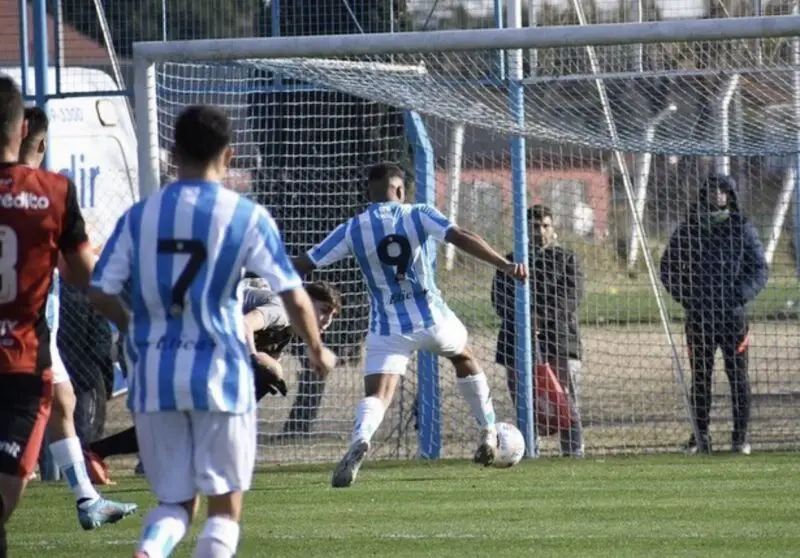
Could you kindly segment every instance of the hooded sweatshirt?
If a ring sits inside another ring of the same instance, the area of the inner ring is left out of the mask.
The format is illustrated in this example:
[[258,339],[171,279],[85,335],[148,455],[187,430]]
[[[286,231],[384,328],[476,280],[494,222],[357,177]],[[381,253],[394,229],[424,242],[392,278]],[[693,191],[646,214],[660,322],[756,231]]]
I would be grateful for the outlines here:
[[[661,281],[671,296],[687,310],[698,312],[718,312],[722,311],[743,312],[746,304],[755,298],[766,285],[768,272],[763,248],[757,231],[740,211],[735,182],[729,177],[722,175],[710,175],[699,191],[698,202],[687,220],[676,229],[662,258],[660,268]],[[722,207],[717,204],[717,190],[727,193],[727,204]]]

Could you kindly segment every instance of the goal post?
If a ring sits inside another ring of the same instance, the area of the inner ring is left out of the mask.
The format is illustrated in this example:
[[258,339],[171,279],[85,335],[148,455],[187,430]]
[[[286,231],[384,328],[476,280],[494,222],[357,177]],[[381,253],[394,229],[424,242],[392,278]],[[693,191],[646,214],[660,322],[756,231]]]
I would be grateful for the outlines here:
[[[167,91],[186,91],[183,103],[209,101],[205,89],[222,88],[219,104],[238,112],[243,108],[228,90],[240,93],[259,88],[260,76],[280,76],[284,86],[339,93],[383,108],[369,117],[346,117],[345,126],[373,129],[376,143],[392,128],[383,121],[382,109],[401,113],[410,174],[417,201],[458,208],[459,223],[484,235],[493,245],[526,260],[530,237],[525,211],[532,202],[551,206],[560,241],[578,255],[588,281],[579,308],[583,344],[582,417],[590,451],[650,451],[676,448],[696,423],[680,323],[682,311],[661,288],[656,261],[688,203],[696,181],[720,157],[783,159],[796,156],[796,124],[769,121],[764,101],[752,95],[742,98],[743,130],[720,143],[716,123],[686,110],[687,98],[697,107],[723,93],[725,78],[737,74],[753,88],[761,78],[783,97],[791,96],[793,67],[779,57],[760,67],[748,56],[747,41],[800,36],[800,16],[593,25],[378,34],[135,43],[134,47],[136,112],[142,196],[159,188],[163,168],[160,158],[169,126],[162,106]],[[436,269],[447,302],[469,327],[473,350],[489,375],[499,419],[529,423],[529,451],[533,449],[533,374],[530,365],[516,379],[494,361],[503,349],[498,337],[503,314],[531,327],[531,287],[518,287],[508,309],[494,302],[492,272],[474,261],[447,254],[447,264]],[[413,364],[419,374],[406,376],[378,439],[381,456],[463,457],[471,450],[474,422],[458,396],[450,364],[423,353]],[[767,302],[760,301],[754,327],[768,343],[756,350],[765,359],[754,365],[754,395],[764,406],[760,444],[772,448],[800,442],[800,433],[788,425],[791,398],[800,381],[781,364],[800,357],[785,340],[797,333],[797,323],[774,318],[791,312],[793,278],[772,274]],[[337,373],[336,386],[327,388],[313,436],[264,439],[263,443],[291,449],[283,458],[264,452],[267,460],[325,460],[337,458],[347,440],[354,406],[362,391],[357,357]],[[303,107],[295,107],[301,117],[274,123],[293,131],[290,157],[309,159],[335,144],[365,168],[387,152],[355,144],[334,132],[315,135],[308,131],[324,124],[316,113],[303,116]],[[647,172],[691,172],[692,179],[662,178],[668,207],[656,216],[648,215],[646,175],[632,180],[626,170],[633,156],[648,153]],[[325,187],[326,173],[356,181],[356,172],[316,165],[313,192],[324,208],[345,207],[354,214],[365,201]],[[629,72],[615,63],[624,45],[645,44],[644,56],[654,68],[646,72]],[[685,69],[680,64],[709,50],[694,46],[701,42],[734,52],[719,65]],[[287,405],[272,399],[260,411],[268,433],[279,427]],[[520,327],[512,349],[517,363],[533,363],[531,336]],[[646,277],[638,282],[626,273],[637,264],[628,260],[630,238],[638,243]],[[504,52],[509,66],[504,82],[484,79],[497,64],[497,53]],[[523,76],[522,52],[537,50],[537,75]],[[282,190],[289,179],[277,175],[264,186],[273,194]],[[258,164],[280,175],[282,163],[266,158]],[[277,111],[292,99],[276,98],[265,111]],[[655,88],[668,81],[673,95],[660,98]],[[725,422],[718,409],[730,409],[714,399],[714,422]],[[612,244],[612,223],[621,232],[622,246]],[[507,384],[522,394],[512,402],[507,396]],[[546,442],[546,451],[557,451],[558,438]],[[460,168],[448,165],[459,151]],[[652,123],[661,110],[670,116]],[[773,191],[764,186],[764,204]],[[304,204],[302,196],[284,203]],[[307,103],[331,104],[309,97]],[[364,288],[352,281],[352,293]]]

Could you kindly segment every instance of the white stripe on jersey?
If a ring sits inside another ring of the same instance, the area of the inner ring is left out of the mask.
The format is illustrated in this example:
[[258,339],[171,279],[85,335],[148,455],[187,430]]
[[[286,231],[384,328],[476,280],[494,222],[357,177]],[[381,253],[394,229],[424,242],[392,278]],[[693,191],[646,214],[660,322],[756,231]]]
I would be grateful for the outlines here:
[[339,226],[324,240],[308,252],[308,256],[317,267],[328,266],[351,254],[355,257],[363,275],[371,300],[370,331],[383,336],[398,334],[407,334],[430,327],[442,319],[446,306],[436,285],[433,264],[435,249],[430,239],[444,244],[446,233],[454,225],[432,206],[421,204],[402,204],[395,202],[373,203],[362,213]]
[[194,182],[176,182],[136,204],[121,217],[95,268],[91,285],[108,294],[119,295],[126,283],[130,281],[132,314],[126,345],[129,373],[128,407],[135,412],[191,410],[238,413],[249,412],[255,405],[251,367],[245,341],[240,282],[246,270],[265,278],[276,293],[291,290],[303,286],[287,256],[274,221],[266,210],[216,183]]

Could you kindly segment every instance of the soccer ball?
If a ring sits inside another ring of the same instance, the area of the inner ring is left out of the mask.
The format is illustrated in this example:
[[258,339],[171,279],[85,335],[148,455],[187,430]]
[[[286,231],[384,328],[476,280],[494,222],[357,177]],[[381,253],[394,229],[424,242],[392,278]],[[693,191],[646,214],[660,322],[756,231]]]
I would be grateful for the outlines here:
[[525,441],[523,435],[517,427],[509,423],[501,422],[496,424],[498,443],[498,451],[492,466],[499,468],[509,468],[519,463],[523,457],[525,452]]

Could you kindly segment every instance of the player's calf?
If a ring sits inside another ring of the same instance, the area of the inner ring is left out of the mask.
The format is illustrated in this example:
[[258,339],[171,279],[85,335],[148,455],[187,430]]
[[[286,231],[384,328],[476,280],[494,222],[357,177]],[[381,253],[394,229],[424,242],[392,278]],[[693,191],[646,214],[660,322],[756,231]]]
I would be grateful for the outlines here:
[[196,513],[197,505],[197,497],[194,500],[177,504],[169,504],[161,503],[146,516],[136,556],[145,556],[149,558],[165,558],[170,555],[184,537]]
[[356,410],[356,416],[348,449],[333,471],[331,482],[333,487],[349,487],[355,480],[362,464],[369,450],[372,437],[378,429],[384,417],[386,410],[391,402],[400,377],[400,373],[371,372],[368,368],[364,381],[365,387],[365,396],[359,403]]
[[456,370],[458,388],[467,403],[481,430],[479,437],[479,443],[474,456],[474,461],[485,466],[491,465],[494,461],[497,450],[497,434],[495,425],[496,419],[489,386],[485,373],[481,369],[469,348],[465,348],[459,355],[449,357]]
[[138,506],[133,504],[115,502],[101,497],[92,484],[86,465],[82,446],[76,434],[73,417],[75,405],[75,397],[71,382],[67,381],[60,382],[54,386],[54,404],[49,424],[51,435],[54,440],[49,447],[55,461],[75,496],[79,523],[86,530],[94,529],[106,524],[112,524],[134,513]]
[[209,496],[208,503],[208,518],[198,538],[193,557],[198,558],[232,558],[236,553],[240,535],[240,528],[239,523],[241,515],[243,492],[232,492],[224,495]]

